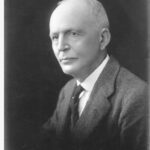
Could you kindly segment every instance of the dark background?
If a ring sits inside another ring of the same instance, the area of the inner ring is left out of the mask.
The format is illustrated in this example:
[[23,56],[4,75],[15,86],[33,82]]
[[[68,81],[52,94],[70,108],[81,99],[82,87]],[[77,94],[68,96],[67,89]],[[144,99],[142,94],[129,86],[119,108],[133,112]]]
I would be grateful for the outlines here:
[[[52,113],[55,107],[60,89],[70,77],[66,76],[63,74],[54,57],[51,47],[51,43],[49,37],[49,16],[57,1],[43,0],[5,0],[5,150],[20,150],[25,148],[30,140],[35,136],[38,131],[40,126],[45,122]],[[105,7],[109,17],[111,28],[112,40],[108,48],[110,53],[114,55],[123,65],[136,74],[144,80],[147,81],[147,69],[148,51],[147,44],[148,46],[147,37],[147,4],[146,0],[103,0],[104,7]]]

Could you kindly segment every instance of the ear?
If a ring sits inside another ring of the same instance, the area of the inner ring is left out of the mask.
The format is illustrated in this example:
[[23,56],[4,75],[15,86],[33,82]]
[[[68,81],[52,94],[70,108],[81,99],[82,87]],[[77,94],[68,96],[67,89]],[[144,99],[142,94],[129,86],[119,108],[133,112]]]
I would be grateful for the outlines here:
[[104,50],[109,43],[111,39],[111,35],[109,29],[108,28],[104,28],[101,30],[100,39],[100,49],[103,50]]

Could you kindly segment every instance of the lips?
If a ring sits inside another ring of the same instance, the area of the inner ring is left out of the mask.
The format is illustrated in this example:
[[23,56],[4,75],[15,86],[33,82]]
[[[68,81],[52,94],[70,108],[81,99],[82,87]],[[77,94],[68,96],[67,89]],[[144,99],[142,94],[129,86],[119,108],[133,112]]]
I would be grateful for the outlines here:
[[59,61],[63,63],[64,61],[64,63],[71,62],[77,59],[78,58],[70,57],[63,57],[65,58],[60,58]]

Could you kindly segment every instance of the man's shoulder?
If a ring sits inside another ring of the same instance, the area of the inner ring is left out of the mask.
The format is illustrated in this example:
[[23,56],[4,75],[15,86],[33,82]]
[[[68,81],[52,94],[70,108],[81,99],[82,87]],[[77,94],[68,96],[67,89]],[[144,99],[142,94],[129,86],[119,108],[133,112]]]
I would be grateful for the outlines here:
[[[127,69],[121,66],[120,65],[120,70],[116,79],[115,85],[116,89],[116,95],[119,95],[117,96],[122,97],[123,103],[125,103],[130,102],[127,104],[134,103],[145,103],[146,105],[147,101],[148,91],[148,86],[146,82],[133,73]],[[141,100],[142,99],[144,100]]]
[[120,69],[118,76],[118,81],[119,83],[131,88],[141,88],[141,87],[145,88],[147,85],[147,83],[139,77],[130,71],[128,69],[121,66]]
[[138,76],[133,73],[126,68],[121,65],[114,57],[110,57],[110,59],[101,78],[98,79],[100,79],[99,82],[107,82],[102,85],[106,85],[107,83],[107,87],[113,89],[114,93],[114,94],[119,95],[119,98],[122,94],[122,97],[126,97],[128,95],[132,96],[135,95],[147,95],[148,91],[148,87],[146,82],[138,77]]
[[115,59],[117,58],[111,57],[111,61],[109,61],[113,63],[113,67],[118,66],[119,66],[118,68],[116,67],[118,69],[118,73],[116,73],[116,80],[119,82],[116,82],[124,85],[126,85],[127,83],[128,87],[132,86],[130,87],[134,86],[138,86],[142,87],[143,85],[143,87],[147,86],[147,83],[139,77],[137,75],[126,68]]

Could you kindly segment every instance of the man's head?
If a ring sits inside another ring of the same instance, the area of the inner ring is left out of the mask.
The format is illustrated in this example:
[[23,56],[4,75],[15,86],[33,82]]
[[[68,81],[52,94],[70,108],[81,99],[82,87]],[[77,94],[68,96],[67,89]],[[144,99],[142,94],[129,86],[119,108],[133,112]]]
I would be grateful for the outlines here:
[[76,78],[82,81],[101,63],[104,58],[106,54],[106,47],[110,41],[109,22],[105,11],[101,3],[95,0],[62,0],[59,4],[54,11],[50,19],[50,35],[52,42],[52,47],[55,55],[64,73],[71,75]]

